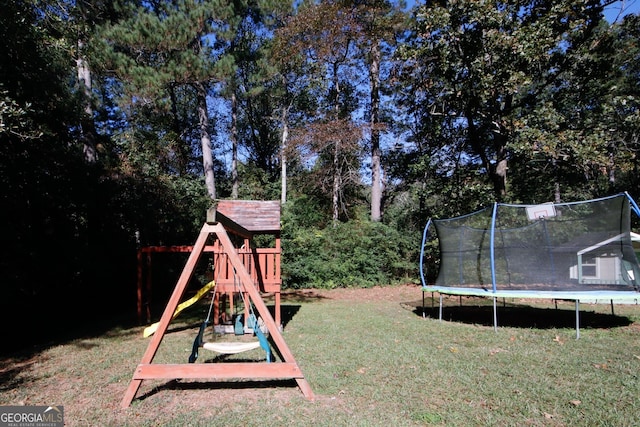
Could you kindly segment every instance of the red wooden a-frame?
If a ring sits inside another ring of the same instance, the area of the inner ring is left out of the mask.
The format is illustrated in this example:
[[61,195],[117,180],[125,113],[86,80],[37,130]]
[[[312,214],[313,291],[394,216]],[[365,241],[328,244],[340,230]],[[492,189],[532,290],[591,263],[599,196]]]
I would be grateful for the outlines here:
[[[227,233],[227,229],[239,235],[250,236],[251,232],[239,224],[212,209],[208,214],[207,222],[203,225],[196,242],[161,318],[158,327],[134,373],[121,403],[121,408],[127,408],[134,398],[143,380],[160,379],[209,379],[213,380],[232,379],[251,379],[255,380],[272,379],[295,379],[300,390],[307,399],[314,400],[314,394],[286,343],[279,328],[263,300],[250,275],[241,260]],[[204,250],[207,240],[211,235],[215,235],[225,251],[239,278],[242,291],[247,293],[268,330],[273,344],[282,357],[282,362],[199,363],[195,364],[152,364],[153,360],[174,313],[183,295],[197,263]]]

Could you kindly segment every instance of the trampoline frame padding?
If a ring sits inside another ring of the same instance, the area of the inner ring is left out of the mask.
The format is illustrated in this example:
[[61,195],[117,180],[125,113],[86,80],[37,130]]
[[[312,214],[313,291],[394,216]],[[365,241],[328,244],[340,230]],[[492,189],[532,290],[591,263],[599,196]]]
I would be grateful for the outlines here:
[[614,301],[619,302],[625,301],[637,304],[640,300],[640,292],[632,291],[586,291],[580,292],[558,291],[537,291],[515,290],[505,290],[493,292],[489,290],[481,289],[453,287],[422,286],[423,298],[423,317],[425,317],[425,294],[429,292],[439,294],[439,320],[442,321],[443,307],[443,295],[450,295],[489,298],[493,299],[493,324],[495,332],[498,328],[497,315],[497,298],[524,299],[537,299],[570,300],[575,302],[575,306],[576,320],[575,324],[576,334],[576,339],[580,338],[580,328],[579,305],[581,301],[586,302],[601,300],[610,301],[612,305],[612,311]]

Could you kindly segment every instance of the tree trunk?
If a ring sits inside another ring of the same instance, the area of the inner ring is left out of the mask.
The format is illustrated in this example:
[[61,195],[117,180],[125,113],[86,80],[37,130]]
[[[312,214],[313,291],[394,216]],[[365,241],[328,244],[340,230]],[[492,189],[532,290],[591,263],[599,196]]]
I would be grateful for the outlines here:
[[610,186],[612,190],[615,188],[616,181],[615,168],[615,144],[611,143],[608,146],[609,157],[608,168],[608,177]]
[[332,218],[334,227],[336,226],[339,218],[339,198],[341,183],[341,176],[339,168],[339,156],[340,150],[339,145],[339,140],[336,140],[334,148],[333,166],[334,172],[333,180],[332,197]]
[[284,205],[287,199],[287,159],[286,152],[288,140],[288,107],[282,109],[281,121],[283,128],[281,140],[281,204]]
[[95,124],[93,120],[93,110],[91,101],[92,81],[91,72],[87,61],[84,55],[84,42],[81,40],[77,40],[77,49],[76,68],[79,85],[79,89],[84,111],[81,120],[81,128],[84,156],[87,163],[94,164],[97,160],[96,137]]
[[172,122],[173,130],[177,139],[175,142],[175,149],[177,160],[177,166],[180,176],[185,176],[187,173],[188,164],[189,160],[189,156],[186,143],[182,140],[181,135],[183,126],[180,119],[177,107],[178,103],[174,84],[170,84],[169,90],[171,105],[171,110],[173,118]]
[[380,78],[379,72],[380,58],[380,48],[378,43],[374,43],[371,52],[369,72],[370,76],[371,123],[371,161],[372,173],[371,196],[371,221],[378,222],[381,218],[381,202],[382,198],[381,179],[380,173],[381,167],[380,139],[379,118],[379,110],[380,96],[379,92]]
[[507,192],[506,183],[507,185],[507,160],[504,158],[502,158],[497,161],[494,177],[495,186],[495,190],[500,200],[504,200]]
[[238,199],[239,184],[237,167],[238,165],[238,148],[237,125],[237,100],[235,92],[234,90],[231,95],[231,116],[232,114],[231,129],[232,153],[231,170],[232,186],[231,199]]
[[[340,141],[337,137],[334,143],[333,170],[332,204],[332,214],[333,226],[336,227],[339,217],[339,197],[341,185],[341,173],[339,169],[340,147]],[[338,74],[338,63],[333,63],[333,81],[335,90],[334,105],[334,113],[335,115],[334,120],[338,121],[340,108],[340,89]]]
[[508,171],[507,152],[506,146],[507,136],[506,129],[502,126],[496,136],[496,163],[494,175],[495,189],[498,199],[503,201],[507,193],[507,169]]
[[203,160],[203,165],[206,189],[209,196],[212,200],[216,200],[216,193],[214,173],[213,162],[213,154],[211,144],[211,139],[209,131],[210,125],[206,97],[206,92],[205,85],[201,82],[199,82],[194,84],[196,91],[198,116]]
[[500,133],[495,136],[501,140],[495,142],[495,151],[496,153],[495,164],[492,164],[482,143],[478,134],[474,119],[474,115],[468,107],[465,111],[465,117],[467,121],[468,140],[473,150],[480,158],[485,168],[488,172],[490,180],[493,182],[494,192],[497,199],[502,200],[506,194],[506,178],[507,168],[506,147],[504,141],[507,139]]

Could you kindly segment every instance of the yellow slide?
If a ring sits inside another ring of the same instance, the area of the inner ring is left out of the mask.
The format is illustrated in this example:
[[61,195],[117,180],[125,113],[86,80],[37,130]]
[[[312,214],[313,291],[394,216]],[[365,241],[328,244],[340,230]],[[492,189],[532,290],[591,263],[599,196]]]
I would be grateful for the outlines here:
[[[211,281],[199,290],[194,296],[178,305],[171,319],[175,319],[181,311],[188,307],[192,305],[199,300],[215,285],[215,281]],[[143,334],[144,338],[151,336],[157,329],[159,322],[157,322],[149,326],[144,329]]]

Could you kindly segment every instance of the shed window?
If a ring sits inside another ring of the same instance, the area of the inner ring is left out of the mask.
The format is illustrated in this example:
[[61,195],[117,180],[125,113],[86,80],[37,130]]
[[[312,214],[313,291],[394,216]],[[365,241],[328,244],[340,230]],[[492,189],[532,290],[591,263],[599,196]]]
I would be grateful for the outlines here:
[[598,278],[598,271],[597,258],[591,257],[592,258],[583,259],[582,266],[582,278]]

